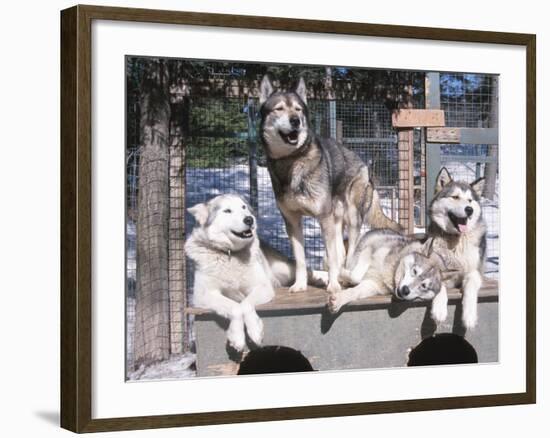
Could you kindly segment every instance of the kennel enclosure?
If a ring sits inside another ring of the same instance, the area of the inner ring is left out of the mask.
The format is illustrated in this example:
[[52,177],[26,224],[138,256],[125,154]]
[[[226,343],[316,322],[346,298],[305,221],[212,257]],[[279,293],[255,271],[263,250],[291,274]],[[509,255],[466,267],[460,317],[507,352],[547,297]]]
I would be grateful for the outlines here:
[[[200,348],[208,348],[198,330],[206,317],[191,306],[192,268],[186,261],[183,249],[186,234],[193,228],[193,221],[184,209],[222,193],[231,192],[245,196],[256,210],[260,237],[288,256],[292,256],[282,219],[276,207],[262,148],[257,138],[258,116],[257,84],[261,76],[248,82],[243,79],[242,68],[209,66],[200,83],[193,82],[194,71],[182,61],[156,60],[141,72],[139,60],[128,58],[127,83],[127,370],[196,348],[200,362]],[[444,115],[438,126],[417,122],[407,126],[396,126],[387,95],[365,100],[346,90],[352,79],[340,77],[336,70],[322,72],[333,81],[334,88],[313,89],[308,100],[314,131],[319,135],[335,138],[354,151],[369,165],[386,214],[401,223],[409,232],[422,232],[426,225],[426,213],[433,191],[435,176],[444,164],[456,178],[471,181],[484,174],[491,181],[483,200],[483,211],[489,226],[486,277],[498,277],[498,80],[490,75],[444,74],[432,72],[410,72],[402,93],[409,99],[399,103],[399,109],[439,111]],[[308,266],[321,267],[324,251],[318,225],[312,218],[306,218],[303,222]],[[156,205],[151,214],[139,216],[140,204]],[[496,284],[488,283],[489,295],[496,295]],[[147,111],[147,104],[165,102]],[[299,321],[307,322],[306,315],[300,315]],[[149,94],[144,92],[143,83],[149,87]],[[385,322],[395,325],[397,318]],[[496,306],[494,298],[488,306]]]

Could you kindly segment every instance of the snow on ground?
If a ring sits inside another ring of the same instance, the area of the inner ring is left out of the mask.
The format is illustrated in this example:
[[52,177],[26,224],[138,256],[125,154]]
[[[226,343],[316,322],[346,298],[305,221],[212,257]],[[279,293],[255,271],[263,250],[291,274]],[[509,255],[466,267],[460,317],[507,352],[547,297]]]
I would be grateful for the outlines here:
[[[188,208],[200,202],[204,202],[217,195],[225,193],[237,193],[250,200],[249,169],[248,165],[236,165],[225,168],[190,168],[186,170],[186,207]],[[258,204],[256,213],[258,220],[258,232],[261,238],[288,256],[292,255],[283,220],[277,208],[267,168],[259,166],[257,175],[258,183]],[[486,276],[498,279],[499,263],[499,212],[497,195],[494,201],[482,199],[483,214],[488,226],[488,242],[487,249]],[[132,380],[139,379],[177,378],[193,376],[194,354],[172,358],[162,363],[130,373],[128,377]],[[324,251],[318,223],[312,218],[304,218],[304,232],[306,251],[309,266],[318,268],[322,266]],[[475,163],[453,163],[443,163],[456,179],[471,182],[475,179]],[[127,271],[129,284],[135,280],[135,225],[130,223],[127,227],[128,257]],[[129,297],[127,313],[127,360],[130,367],[132,363],[132,350],[135,300]],[[381,203],[386,214],[390,216],[391,200],[382,198]],[[186,229],[191,230],[194,226],[194,219],[187,213],[186,218]],[[415,232],[424,232],[422,228],[415,228]],[[192,279],[192,273],[188,273],[188,277]]]
[[165,361],[154,364],[147,367],[141,366],[138,370],[128,373],[127,378],[130,380],[140,380],[177,379],[195,377],[196,374],[194,366],[195,362],[195,354],[190,353],[179,355],[174,355]]
[[195,354],[189,353],[171,356],[168,360],[150,365],[149,367],[142,366],[136,370],[133,370],[133,347],[135,320],[135,298],[127,298],[127,331],[126,344],[127,380],[133,380],[177,379],[195,377]]

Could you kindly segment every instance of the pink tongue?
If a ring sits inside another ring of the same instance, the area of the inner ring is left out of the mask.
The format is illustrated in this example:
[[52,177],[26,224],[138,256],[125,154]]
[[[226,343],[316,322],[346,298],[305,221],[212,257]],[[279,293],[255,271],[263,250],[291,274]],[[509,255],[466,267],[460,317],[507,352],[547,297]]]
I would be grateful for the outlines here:
[[458,228],[461,233],[462,233],[466,232],[467,228],[467,225],[465,224],[458,224]]

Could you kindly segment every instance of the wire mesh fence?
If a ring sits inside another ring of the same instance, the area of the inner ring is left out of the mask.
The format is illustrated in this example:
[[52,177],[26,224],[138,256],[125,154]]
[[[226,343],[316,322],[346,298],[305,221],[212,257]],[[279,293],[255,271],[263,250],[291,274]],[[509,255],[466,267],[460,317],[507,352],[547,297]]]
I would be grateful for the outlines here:
[[[476,144],[442,144],[441,149],[441,162],[450,172],[454,179],[465,181],[470,183],[481,177],[490,177],[492,165],[494,172],[494,189],[489,193],[485,192],[481,200],[484,219],[488,226],[487,241],[487,255],[485,269],[485,273],[488,277],[497,278],[499,270],[499,204],[498,175],[498,145]],[[441,108],[445,111],[446,125],[456,127],[483,128],[498,128],[498,77],[494,75],[472,74],[443,74],[441,78]]]
[[441,96],[441,109],[445,110],[446,125],[456,127],[492,127],[497,121],[493,120],[494,114],[498,109],[498,105],[495,105],[495,100],[498,95],[498,79],[495,75],[479,74],[451,73],[441,74],[440,88]]

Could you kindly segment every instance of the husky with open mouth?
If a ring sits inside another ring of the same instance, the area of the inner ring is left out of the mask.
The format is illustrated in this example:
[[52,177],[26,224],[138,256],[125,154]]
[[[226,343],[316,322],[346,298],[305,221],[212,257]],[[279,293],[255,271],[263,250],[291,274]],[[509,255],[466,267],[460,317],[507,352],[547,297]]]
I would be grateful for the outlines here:
[[[266,75],[261,82],[260,93],[261,114],[260,135],[267,157],[267,163],[278,207],[283,217],[297,265],[296,281],[290,288],[291,293],[306,290],[306,265],[303,232],[301,223],[303,216],[314,217],[319,221],[326,249],[329,275],[328,292],[336,292],[340,290],[338,278],[345,261],[352,253],[364,221],[371,228],[385,228],[400,230],[399,225],[384,215],[367,166],[358,155],[333,139],[319,137],[313,130],[309,119],[306,86],[302,77],[293,90],[284,92],[275,90]],[[344,228],[347,229],[349,249],[346,255],[343,236]]]
[[[253,344],[260,345],[263,337],[263,324],[255,309],[257,305],[269,302],[274,296],[276,287],[287,286],[293,282],[295,277],[295,265],[284,256],[260,241],[257,235],[257,222],[247,202],[238,195],[227,194],[218,196],[204,203],[200,203],[188,209],[196,221],[197,225],[185,243],[185,254],[194,264],[194,279],[193,304],[198,307],[209,309],[230,321],[227,333],[228,342],[236,351],[242,351],[246,344],[245,330]],[[308,279],[310,284],[320,287],[326,286],[327,276],[325,272],[317,271],[308,271]]]
[[[480,203],[480,197],[483,190],[485,180],[481,178],[470,184],[459,181],[454,181],[446,168],[442,168],[437,176],[435,188],[435,195],[430,205],[429,212],[430,224],[428,230],[428,236],[433,239],[433,246],[435,251],[444,252],[450,252],[460,267],[459,274],[447,282],[447,287],[461,287],[463,294],[463,308],[462,321],[465,328],[472,329],[477,325],[477,299],[482,280],[486,249],[486,238],[487,228],[482,216],[482,209]],[[441,317],[446,316],[447,302],[447,294],[439,294],[433,303]]]

